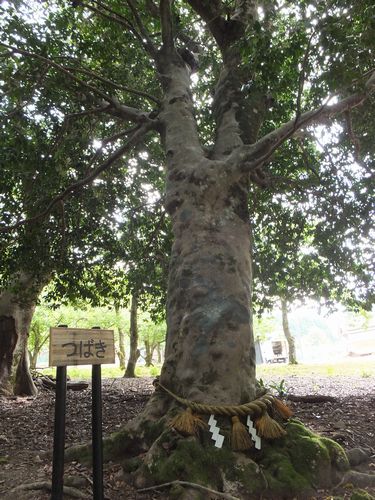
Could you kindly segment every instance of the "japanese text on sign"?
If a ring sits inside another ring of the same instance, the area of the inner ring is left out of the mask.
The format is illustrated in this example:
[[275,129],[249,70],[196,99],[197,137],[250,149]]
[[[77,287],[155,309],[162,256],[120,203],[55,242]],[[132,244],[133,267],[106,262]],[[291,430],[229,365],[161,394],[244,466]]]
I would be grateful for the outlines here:
[[50,328],[50,366],[60,366],[86,364],[92,364],[115,363],[114,332],[110,330],[66,328]]

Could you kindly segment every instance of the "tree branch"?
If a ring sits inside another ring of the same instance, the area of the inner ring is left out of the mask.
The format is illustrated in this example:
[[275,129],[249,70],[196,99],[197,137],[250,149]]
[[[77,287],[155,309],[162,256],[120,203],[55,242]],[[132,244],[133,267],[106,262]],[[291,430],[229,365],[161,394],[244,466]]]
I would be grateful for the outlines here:
[[144,492],[161,489],[175,485],[179,485],[200,490],[215,497],[222,498],[228,500],[239,500],[239,498],[227,493],[217,491],[201,485],[200,484],[184,481],[178,480],[173,481],[145,488],[139,489],[136,491],[140,492]]
[[157,50],[153,43],[153,42],[139,15],[138,10],[134,5],[133,0],[125,0],[131,10],[137,25],[141,33],[143,38],[147,42],[142,41],[146,49],[155,60],[157,55]]
[[160,0],[160,16],[162,32],[162,40],[164,49],[168,52],[172,51],[174,47],[173,30],[172,17],[170,0]]
[[137,128],[127,142],[116,151],[103,163],[89,172],[86,176],[67,187],[61,193],[51,200],[47,207],[42,212],[35,216],[20,221],[10,226],[0,228],[0,233],[8,233],[26,224],[35,222],[46,217],[52,210],[54,206],[66,198],[71,194],[77,191],[86,185],[91,183],[95,179],[104,171],[110,167],[135,145],[140,142],[147,133],[154,128],[154,124],[149,122],[142,125]]
[[151,113],[144,111],[142,111],[136,108],[122,104],[119,102],[117,98],[113,96],[111,99],[111,105],[106,108],[107,113],[125,120],[129,120],[138,123],[143,123],[147,121],[151,121],[150,115]]
[[124,86],[110,80],[90,70],[83,68],[76,68],[71,66],[66,68],[71,71],[75,71],[86,75],[91,76],[102,82],[107,84],[119,90],[141,96],[146,98],[150,100],[160,106],[161,102],[155,97],[149,93]]
[[295,122],[297,123],[301,114],[301,105],[302,95],[304,87],[305,81],[306,68],[312,40],[315,33],[315,31],[313,31],[308,41],[304,56],[300,73],[299,78],[299,85],[297,98],[296,109],[296,113]]
[[47,63],[48,65],[53,67],[68,76],[69,78],[90,90],[94,93],[99,96],[106,101],[113,104],[112,98],[107,95],[99,89],[87,83],[73,74],[67,69],[63,66],[48,58],[39,54],[30,52],[19,48],[10,46],[0,41],[0,45],[9,49],[16,53],[29,57],[37,59]]
[[326,102],[317,109],[308,111],[302,114],[297,121],[294,118],[263,137],[253,145],[245,145],[234,150],[232,154],[228,156],[227,163],[231,171],[236,164],[239,169],[240,173],[249,172],[270,159],[273,154],[283,143],[294,135],[302,127],[324,123],[334,117],[360,105],[375,91],[375,85],[367,85],[365,91],[357,93],[345,98],[330,106],[327,104],[333,97],[328,98]]
[[[109,113],[120,118],[138,123],[143,122],[148,119],[149,113],[130,106],[122,105],[115,96],[109,96],[97,88],[87,83],[83,80],[75,76],[70,70],[50,59],[35,53],[30,52],[16,47],[12,47],[1,42],[0,45],[11,49],[16,53],[17,53],[46,62],[51,66],[57,69],[74,81],[85,87],[103,99],[104,103],[102,107]],[[108,107],[107,103],[112,105]]]
[[243,24],[247,24],[251,19],[254,21],[258,19],[257,4],[259,2],[252,0],[236,0],[236,4],[232,18],[233,20],[237,20]]
[[213,0],[204,2],[201,0],[187,0],[187,2],[191,7],[206,23],[209,29],[216,41],[219,47],[222,48],[223,47],[225,27],[225,20],[222,16],[222,6],[220,0]]
[[89,115],[97,114],[103,112],[104,112],[108,109],[109,105],[104,105],[106,106],[99,106],[95,108],[74,113],[72,113],[65,115],[64,120],[68,120],[72,118],[76,118]]
[[[22,110],[29,105],[32,100],[34,93],[34,91],[38,89],[47,75],[50,66],[51,65],[47,64],[39,78],[36,81],[33,85],[30,94],[31,94],[27,100],[18,106],[8,113],[1,116],[0,117],[1,118],[10,118]],[[11,51],[7,53],[9,56],[14,55],[14,51]]]
[[82,2],[81,6],[105,18],[115,22],[127,28],[135,37],[140,42],[143,47],[144,45],[141,34],[137,31],[133,25],[127,18],[120,14],[101,2],[97,0],[93,0],[97,5],[109,13],[104,12],[101,10],[89,4]]

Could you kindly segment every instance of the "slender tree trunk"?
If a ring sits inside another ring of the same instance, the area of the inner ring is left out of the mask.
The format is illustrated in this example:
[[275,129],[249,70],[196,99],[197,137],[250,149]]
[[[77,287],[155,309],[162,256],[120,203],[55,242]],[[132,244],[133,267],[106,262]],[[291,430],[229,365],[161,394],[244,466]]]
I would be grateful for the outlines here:
[[125,334],[121,327],[118,328],[119,336],[119,348],[118,355],[120,364],[120,368],[121,370],[125,370],[126,366],[125,343]]
[[124,377],[131,378],[135,378],[135,369],[137,360],[140,354],[138,348],[138,335],[137,312],[137,297],[133,294],[131,302],[130,327],[130,348],[129,357]]
[[30,369],[36,369],[37,365],[37,361],[40,351],[40,349],[33,348],[35,349],[32,351],[33,352],[29,351],[29,355]]
[[158,343],[156,347],[157,355],[157,363],[160,365],[162,362],[162,355],[160,343]]
[[118,355],[119,359],[120,367],[121,370],[125,370],[126,367],[125,362],[125,334],[122,328],[121,324],[120,315],[120,311],[118,306],[116,306],[115,309],[117,324],[117,326],[119,334],[119,346]]
[[146,340],[144,342],[146,352],[145,361],[146,366],[148,367],[152,366],[152,359],[153,355],[154,347],[150,341]]
[[288,320],[288,305],[286,299],[282,298],[281,299],[282,318],[283,330],[284,334],[288,343],[289,353],[289,364],[297,364],[296,352],[295,345],[295,341],[293,336],[291,333]]

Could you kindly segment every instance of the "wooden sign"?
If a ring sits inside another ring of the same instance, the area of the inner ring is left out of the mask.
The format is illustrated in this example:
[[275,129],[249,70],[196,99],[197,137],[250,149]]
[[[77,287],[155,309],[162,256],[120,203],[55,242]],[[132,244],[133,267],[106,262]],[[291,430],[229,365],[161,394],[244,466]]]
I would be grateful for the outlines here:
[[110,364],[115,362],[114,331],[112,330],[91,329],[69,328],[50,328],[50,339],[49,366],[87,365]]

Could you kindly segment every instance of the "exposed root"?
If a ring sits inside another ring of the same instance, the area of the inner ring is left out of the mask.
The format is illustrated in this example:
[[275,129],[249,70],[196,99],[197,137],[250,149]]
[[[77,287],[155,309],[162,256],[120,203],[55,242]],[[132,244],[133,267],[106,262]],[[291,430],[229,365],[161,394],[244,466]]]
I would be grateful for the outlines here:
[[[28,483],[22,484],[11,490],[12,493],[16,493],[20,491],[37,490],[41,490],[52,491],[52,483],[48,481],[39,481],[41,482]],[[76,498],[88,499],[91,498],[76,488],[72,487],[64,486],[63,489],[64,494]]]
[[220,492],[203,486],[195,483],[184,481],[176,480],[174,481],[136,490],[139,493],[156,490],[174,486],[178,485],[201,490],[214,496],[228,500],[240,500],[239,498],[231,495],[227,493]]
[[358,488],[375,487],[375,474],[371,474],[363,473],[351,470],[344,475],[337,488],[344,486],[347,484],[351,484]]

